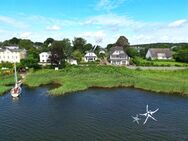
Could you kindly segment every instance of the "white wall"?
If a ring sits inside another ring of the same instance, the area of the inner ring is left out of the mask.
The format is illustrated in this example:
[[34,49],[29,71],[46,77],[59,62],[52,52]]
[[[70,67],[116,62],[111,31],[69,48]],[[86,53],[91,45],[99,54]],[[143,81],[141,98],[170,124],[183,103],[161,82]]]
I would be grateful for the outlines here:
[[20,52],[12,52],[8,50],[3,51],[5,52],[0,52],[0,62],[6,62],[15,63],[19,63],[20,61],[21,58],[22,60]]
[[39,54],[41,64],[43,61],[43,63],[47,63],[48,60],[50,55],[48,52],[43,52]]

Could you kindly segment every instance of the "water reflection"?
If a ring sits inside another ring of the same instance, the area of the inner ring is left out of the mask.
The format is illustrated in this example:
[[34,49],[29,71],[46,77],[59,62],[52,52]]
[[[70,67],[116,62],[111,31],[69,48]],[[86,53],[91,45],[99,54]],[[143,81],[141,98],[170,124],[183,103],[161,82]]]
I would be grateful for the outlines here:
[[19,101],[20,97],[10,97],[12,98],[12,102],[15,103],[17,103]]

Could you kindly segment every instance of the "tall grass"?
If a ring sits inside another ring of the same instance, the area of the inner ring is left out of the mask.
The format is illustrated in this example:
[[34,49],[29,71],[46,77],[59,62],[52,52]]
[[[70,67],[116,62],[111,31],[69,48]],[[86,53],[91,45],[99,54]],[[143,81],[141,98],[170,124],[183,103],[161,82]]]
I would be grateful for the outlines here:
[[51,70],[46,69],[37,71],[32,73],[27,76],[24,83],[31,87],[35,87],[46,84],[53,83],[58,83],[62,86],[49,91],[50,95],[62,95],[67,93],[74,92],[87,89],[90,87],[102,87],[106,88],[117,87],[127,87],[131,86],[137,88],[158,92],[163,92],[172,94],[176,93],[181,94],[188,95],[188,70],[170,71],[165,71],[143,70],[129,70],[124,67],[102,66],[85,66],[81,67],[69,67],[65,69],[59,71]]
[[1,75],[0,78],[0,95],[2,95],[9,90],[10,90],[11,86],[8,85],[13,85],[14,83],[14,75]]

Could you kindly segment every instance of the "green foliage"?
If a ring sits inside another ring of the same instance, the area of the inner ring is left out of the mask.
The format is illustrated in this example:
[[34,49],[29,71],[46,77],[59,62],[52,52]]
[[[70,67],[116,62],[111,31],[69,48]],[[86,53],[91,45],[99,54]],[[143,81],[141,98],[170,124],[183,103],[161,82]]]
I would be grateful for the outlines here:
[[72,47],[71,48],[71,43],[69,39],[66,38],[61,41],[62,43],[62,47],[63,45],[65,55],[67,58],[71,57]]
[[20,48],[23,49],[29,50],[29,49],[33,48],[33,44],[32,41],[24,39],[22,40],[20,40],[19,45]]
[[188,64],[184,63],[176,62],[173,60],[152,60],[148,59],[148,60],[138,57],[136,57],[132,59],[132,61],[135,65],[140,66],[157,66],[166,67],[164,66],[168,67],[171,66],[186,67],[188,66]]
[[0,65],[0,70],[3,66],[3,68],[13,68],[13,64],[9,62],[1,62]]
[[84,45],[84,47],[83,52],[86,53],[86,51],[91,51],[93,47],[94,46],[90,43],[88,43]]
[[20,66],[18,67],[23,68],[27,68],[25,67],[37,69],[40,68],[38,64],[38,59],[36,59],[31,56],[29,57],[28,57],[25,59],[21,59],[20,64]]
[[181,49],[176,52],[178,53],[175,53],[174,57],[176,60],[176,61],[188,63],[188,48],[184,48],[186,49]]
[[13,74],[11,75],[5,75],[0,73],[0,95],[2,95],[9,90],[10,90],[11,87],[7,85],[11,85],[14,84],[14,75]]
[[50,47],[51,54],[50,59],[52,66],[58,67],[61,68],[65,67],[65,58],[63,42],[59,41],[54,41],[52,44],[51,49]]
[[29,74],[26,78],[25,83],[30,86],[39,86],[43,84],[55,83],[59,83],[60,87],[50,91],[50,94],[55,95],[62,95],[68,93],[77,91],[84,90],[91,87],[102,87],[106,88],[117,87],[124,87],[133,86],[136,88],[140,88],[157,92],[175,93],[184,94],[188,94],[188,70],[174,71],[163,71],[139,70],[141,69],[135,70],[130,70],[123,67],[104,66],[96,65],[90,65],[86,66],[78,66],[68,67],[60,71],[48,70],[40,70]]
[[110,51],[110,49],[116,45],[114,44],[108,44],[106,48],[109,53]]
[[136,49],[129,47],[126,49],[126,53],[127,53],[129,57],[135,58],[133,57],[138,57],[139,55],[138,51]]
[[128,47],[129,47],[129,43],[128,39],[124,36],[120,36],[117,41],[116,44],[117,46],[121,46],[125,48]]
[[78,50],[82,53],[84,53],[84,47],[86,44],[86,40],[80,37],[76,38],[74,38],[73,42],[72,40],[74,50]]
[[19,39],[15,37],[13,37],[13,38],[9,40],[9,43],[12,45],[18,45],[21,39]]
[[81,62],[82,58],[82,55],[80,51],[79,50],[75,50],[72,54],[72,57],[78,61],[79,62]]
[[54,41],[54,39],[52,38],[47,38],[44,42],[44,44],[48,46],[48,45],[53,43]]

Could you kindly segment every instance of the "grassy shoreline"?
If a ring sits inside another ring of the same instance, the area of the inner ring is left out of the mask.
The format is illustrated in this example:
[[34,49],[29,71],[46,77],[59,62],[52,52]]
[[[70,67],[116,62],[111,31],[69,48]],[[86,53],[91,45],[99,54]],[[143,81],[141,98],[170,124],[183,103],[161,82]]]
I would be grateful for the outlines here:
[[14,84],[14,76],[12,75],[8,75],[6,76],[1,76],[0,79],[0,96],[4,95],[5,93],[11,89],[11,86],[9,86]]
[[60,85],[59,87],[51,90],[49,92],[50,95],[57,96],[67,94],[74,92],[86,90],[86,89],[95,87],[104,88],[127,87],[132,87],[144,90],[156,92],[161,93],[175,94],[184,95],[188,95],[188,70],[169,71],[143,70],[131,70],[124,67],[102,66],[85,66],[81,67],[77,66],[78,67],[69,67],[59,71],[45,69],[41,70],[28,74],[24,82],[24,83],[30,87],[37,87],[43,85],[55,83]]

